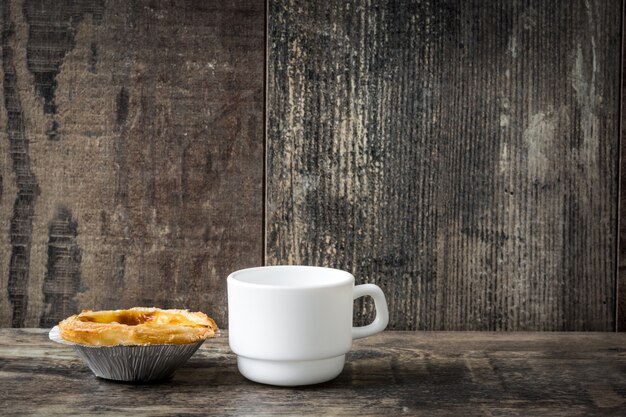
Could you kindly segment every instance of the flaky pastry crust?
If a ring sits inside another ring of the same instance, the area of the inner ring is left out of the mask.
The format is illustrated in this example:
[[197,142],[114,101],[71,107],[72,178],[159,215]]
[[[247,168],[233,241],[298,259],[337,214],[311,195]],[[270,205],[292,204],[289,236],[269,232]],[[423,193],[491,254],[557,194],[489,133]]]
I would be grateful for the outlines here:
[[59,334],[65,340],[85,345],[100,346],[166,344],[185,344],[197,342],[214,336],[218,330],[217,326],[213,320],[203,313],[184,310],[136,307],[126,310],[117,310],[95,311],[85,310],[64,320],[59,323]]

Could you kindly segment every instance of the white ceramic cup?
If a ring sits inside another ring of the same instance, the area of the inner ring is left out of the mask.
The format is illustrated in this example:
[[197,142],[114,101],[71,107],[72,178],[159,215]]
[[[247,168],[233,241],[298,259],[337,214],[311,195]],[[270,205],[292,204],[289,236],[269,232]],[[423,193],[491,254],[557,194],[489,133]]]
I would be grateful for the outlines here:
[[[372,284],[354,285],[354,276],[346,271],[328,268],[304,266],[268,266],[235,271],[228,278],[229,345],[237,356],[238,368],[242,375],[251,380],[272,385],[287,386],[307,385],[328,381],[339,375],[343,368],[346,354],[351,348],[353,339],[369,336],[384,330],[388,322],[388,310],[384,294],[378,286]],[[375,320],[367,326],[352,327],[353,300],[363,296],[372,296],[377,310]]]

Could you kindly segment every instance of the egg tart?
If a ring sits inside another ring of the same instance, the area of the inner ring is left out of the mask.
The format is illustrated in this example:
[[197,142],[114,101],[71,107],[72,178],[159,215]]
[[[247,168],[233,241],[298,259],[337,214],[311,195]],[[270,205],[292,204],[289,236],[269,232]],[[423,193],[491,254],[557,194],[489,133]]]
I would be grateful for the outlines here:
[[173,344],[187,344],[197,342],[216,335],[218,328],[214,321],[204,313],[185,310],[136,307],[125,310],[113,310],[97,311],[85,310],[64,320],[59,323],[59,334],[64,340],[84,345],[99,346]]

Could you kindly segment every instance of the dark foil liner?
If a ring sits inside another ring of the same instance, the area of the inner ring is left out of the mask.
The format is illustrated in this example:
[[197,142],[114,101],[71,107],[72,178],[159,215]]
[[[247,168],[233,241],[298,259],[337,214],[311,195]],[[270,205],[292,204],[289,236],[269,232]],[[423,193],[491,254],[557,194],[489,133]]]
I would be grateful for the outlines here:
[[122,345],[114,346],[87,346],[65,341],[60,336],[57,325],[49,332],[49,338],[54,341],[63,344],[72,346],[79,356],[97,377],[116,381],[137,382],[149,382],[168,378],[193,355],[205,340],[194,343],[181,345],[169,344],[126,346]]

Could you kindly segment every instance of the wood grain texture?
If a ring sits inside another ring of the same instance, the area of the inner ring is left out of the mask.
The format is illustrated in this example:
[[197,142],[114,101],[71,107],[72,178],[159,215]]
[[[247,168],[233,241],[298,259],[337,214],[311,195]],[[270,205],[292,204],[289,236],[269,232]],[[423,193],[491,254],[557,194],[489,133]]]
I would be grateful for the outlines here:
[[626,14],[626,5],[623,5],[622,16],[622,57],[621,100],[620,162],[619,172],[620,172],[619,184],[618,223],[618,264],[616,294],[616,330],[622,332],[626,331],[626,141],[626,38],[626,34],[624,30],[626,23],[626,19],[623,14]]
[[25,315],[28,305],[29,266],[31,254],[34,208],[36,198],[38,194],[37,180],[32,168],[28,137],[26,132],[24,112],[20,95],[16,65],[18,55],[15,50],[14,43],[16,31],[11,14],[11,8],[8,2],[2,2],[2,65],[4,77],[3,86],[4,107],[6,111],[6,136],[8,140],[12,165],[12,170],[16,191],[12,214],[9,223],[10,244],[11,246],[7,288],[8,301],[12,306],[11,324],[15,327],[23,326],[25,321]]
[[[336,267],[354,272],[358,282],[374,282],[383,288],[389,300],[392,329],[503,330],[614,330],[615,322],[616,219],[621,25],[621,1],[475,1],[457,2],[397,1],[303,2],[281,0],[269,3],[267,151],[267,264],[301,263]],[[360,300],[354,316],[362,323],[373,319],[372,303]]]
[[78,311],[76,296],[80,290],[81,277],[80,273],[81,253],[76,241],[77,233],[77,223],[72,217],[71,211],[64,207],[60,207],[55,217],[51,222],[49,228],[47,271],[44,281],[44,289],[43,287],[45,309],[40,321],[40,326],[49,328],[54,326],[64,319]]
[[70,348],[49,341],[45,330],[2,329],[0,333],[0,401],[4,416],[110,415],[154,416],[185,415],[241,416],[298,415],[367,416],[399,415],[416,416],[539,416],[543,415],[560,416],[623,415],[626,411],[626,358],[624,354],[626,335],[613,333],[556,334],[552,333],[444,333],[385,332],[372,338],[356,341],[343,372],[337,379],[320,385],[291,389],[256,384],[246,380],[237,372],[235,355],[229,351],[226,336],[208,341],[168,382],[146,385],[112,383],[95,378]]
[[200,309],[210,314],[222,326],[226,326],[225,278],[232,269],[262,264],[263,121],[264,3],[257,1],[209,2],[144,0],[136,2],[89,0],[72,1],[16,0],[2,2],[2,103],[0,121],[0,326],[49,326],[78,308],[123,308],[138,305]]

